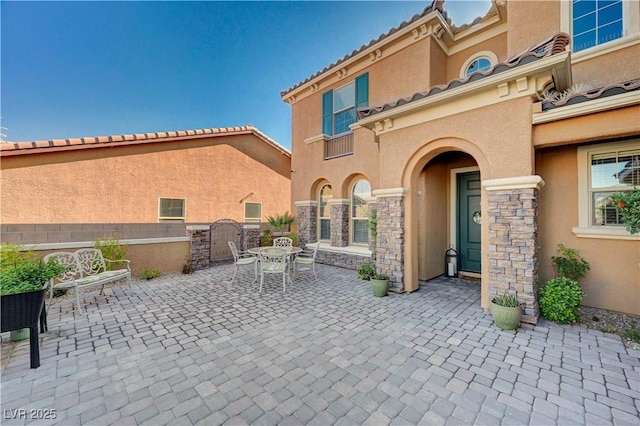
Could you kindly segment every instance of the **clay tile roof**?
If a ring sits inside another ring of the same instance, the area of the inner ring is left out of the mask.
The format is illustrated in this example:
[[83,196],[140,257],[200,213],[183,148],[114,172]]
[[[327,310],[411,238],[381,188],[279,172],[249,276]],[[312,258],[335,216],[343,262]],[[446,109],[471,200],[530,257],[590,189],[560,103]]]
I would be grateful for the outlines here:
[[496,64],[489,70],[475,72],[466,77],[452,80],[446,84],[433,86],[425,91],[416,93],[408,97],[402,98],[385,104],[364,108],[358,109],[358,116],[360,119],[374,115],[394,108],[412,102],[473,82],[480,80],[489,76],[493,75],[563,52],[569,43],[570,39],[568,35],[564,33],[559,33],[517,55],[510,59]]
[[432,12],[437,11],[441,13],[446,20],[448,20],[446,12],[443,8],[444,0],[435,0],[420,13],[414,14],[408,21],[404,21],[396,27],[394,27],[385,33],[380,34],[377,38],[373,39],[368,43],[355,50],[328,66],[317,72],[303,81],[285,90],[281,91],[281,96],[283,96],[330,70],[334,68],[362,52],[392,35],[402,29]]
[[544,111],[565,106],[586,102],[597,99],[640,90],[640,79],[636,79],[625,82],[613,84],[596,89],[588,89],[572,88],[562,93],[558,93],[556,99],[542,102],[542,110]]
[[284,155],[291,156],[290,151],[260,131],[252,125],[227,128],[214,128],[133,134],[63,139],[56,139],[47,141],[17,142],[0,143],[0,150],[3,154],[8,155],[36,152],[50,152],[62,149],[87,148],[118,144],[127,145],[150,142],[172,142],[172,139],[179,138],[183,140],[193,138],[205,138],[209,135],[232,134],[238,135],[251,134],[279,151]]

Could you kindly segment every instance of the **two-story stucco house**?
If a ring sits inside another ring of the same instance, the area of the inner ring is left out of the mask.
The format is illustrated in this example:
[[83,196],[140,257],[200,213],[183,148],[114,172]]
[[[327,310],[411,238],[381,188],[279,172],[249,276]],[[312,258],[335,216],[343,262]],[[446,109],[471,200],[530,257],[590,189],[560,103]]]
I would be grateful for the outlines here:
[[[583,304],[640,315],[640,238],[625,231],[609,198],[612,192],[629,190],[640,184],[640,3],[636,1],[517,1],[495,0],[486,15],[456,28],[447,17],[445,1],[435,1],[404,22],[280,94],[292,109],[292,199],[296,209],[301,240],[319,244],[322,261],[354,268],[375,253],[376,268],[389,275],[397,291],[414,292],[421,281],[445,274],[445,251],[453,246],[459,254],[455,267],[462,274],[481,278],[483,308],[495,294],[514,292],[526,306],[524,320],[535,323],[540,315],[536,298],[539,286],[554,276],[550,259],[559,243],[578,249],[592,269],[581,283],[587,294]],[[367,226],[369,213],[376,213],[377,233],[375,248]]]

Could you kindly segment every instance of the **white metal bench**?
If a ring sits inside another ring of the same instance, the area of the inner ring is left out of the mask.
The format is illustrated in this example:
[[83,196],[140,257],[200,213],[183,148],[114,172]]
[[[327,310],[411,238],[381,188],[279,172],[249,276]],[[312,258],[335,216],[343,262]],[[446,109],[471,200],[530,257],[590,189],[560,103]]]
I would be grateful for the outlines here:
[[[127,278],[129,287],[131,290],[131,273],[129,260],[119,260],[117,261],[105,259],[99,249],[86,248],[78,250],[74,252],[56,252],[46,255],[44,259],[45,262],[51,259],[55,259],[61,264],[66,267],[65,271],[52,279],[49,286],[50,290],[49,304],[52,301],[54,289],[74,289],[75,292],[78,309],[82,313],[80,302],[80,294],[83,289],[90,287],[101,285],[101,289],[100,294],[102,294],[105,284],[122,279]],[[113,263],[125,263],[126,269],[107,270],[106,266],[106,262]]]

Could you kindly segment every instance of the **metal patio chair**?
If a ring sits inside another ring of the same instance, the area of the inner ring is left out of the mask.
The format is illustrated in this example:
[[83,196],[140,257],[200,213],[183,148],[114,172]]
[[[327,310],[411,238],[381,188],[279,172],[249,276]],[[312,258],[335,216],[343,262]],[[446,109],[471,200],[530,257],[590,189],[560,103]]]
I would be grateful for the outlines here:
[[239,251],[233,241],[227,241],[233,255],[234,271],[231,281],[232,284],[238,272],[240,266],[254,265],[254,273],[255,277],[252,283],[257,280],[257,266],[258,258],[256,255],[244,252]]
[[285,250],[274,247],[260,249],[259,259],[260,277],[260,285],[259,292],[262,291],[265,275],[270,274],[282,274],[283,292],[286,292],[286,282],[289,278],[288,267],[289,255]]

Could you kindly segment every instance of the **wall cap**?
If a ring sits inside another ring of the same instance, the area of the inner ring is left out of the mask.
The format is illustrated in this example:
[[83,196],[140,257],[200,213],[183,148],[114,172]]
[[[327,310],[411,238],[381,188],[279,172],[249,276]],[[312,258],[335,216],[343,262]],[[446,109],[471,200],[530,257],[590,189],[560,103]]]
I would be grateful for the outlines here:
[[350,246],[340,247],[332,246],[328,243],[320,243],[316,242],[314,243],[307,243],[306,246],[311,248],[315,248],[319,244],[318,250],[320,251],[332,253],[337,253],[355,255],[359,256],[370,257],[372,253],[367,247],[361,246]]
[[210,225],[189,225],[185,228],[189,231],[197,231],[208,230],[210,229]]
[[[27,251],[32,249],[37,251],[44,250],[62,250],[69,249],[92,248],[94,247],[95,241],[82,241],[78,242],[67,242],[53,243],[31,244],[26,244],[22,245]],[[158,244],[184,242],[190,242],[190,237],[183,237],[148,238],[142,239],[126,239],[120,240],[120,244],[133,245]]]
[[373,190],[371,194],[375,197],[387,197],[400,196],[404,196],[408,193],[408,189],[403,187],[399,187],[397,188],[389,188]]
[[482,181],[482,186],[488,191],[510,190],[517,189],[539,189],[545,185],[544,180],[539,176],[533,175],[531,176],[523,176],[506,178],[492,179]]
[[303,201],[298,201],[294,202],[294,205],[297,207],[314,207],[318,205],[318,202],[315,200],[305,200]]

